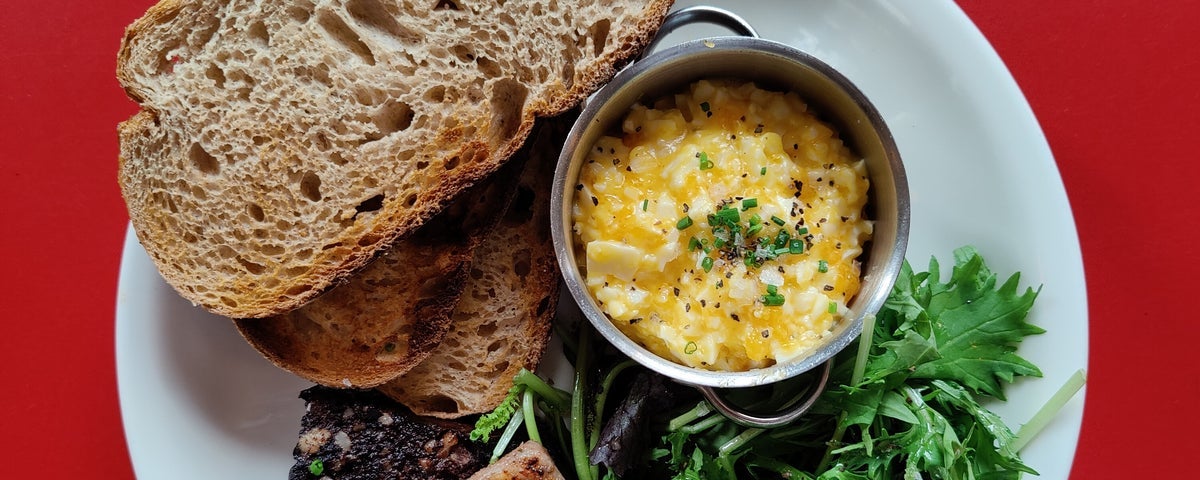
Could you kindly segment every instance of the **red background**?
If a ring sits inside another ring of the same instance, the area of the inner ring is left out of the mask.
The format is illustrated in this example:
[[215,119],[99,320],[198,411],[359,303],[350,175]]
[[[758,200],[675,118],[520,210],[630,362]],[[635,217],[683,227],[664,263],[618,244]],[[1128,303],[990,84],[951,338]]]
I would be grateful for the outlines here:
[[[1083,428],[1071,478],[1187,478],[1194,472],[1193,453],[1200,445],[1200,415],[1195,410],[1200,389],[1193,346],[1200,333],[1188,298],[1200,263],[1196,238],[1200,210],[1191,195],[1200,176],[1194,145],[1200,125],[1200,1],[962,0],[958,2],[993,44],[1031,103],[1057,160],[1077,221],[1087,277],[1090,317],[1090,374]],[[117,145],[115,125],[135,112],[135,105],[124,97],[113,75],[116,49],[125,25],[142,14],[152,0],[106,2],[57,0],[7,3],[0,22],[0,192],[5,234],[0,237],[6,274],[0,277],[9,332],[0,336],[0,377],[10,390],[0,395],[0,442],[6,446],[5,476],[132,478],[117,402],[113,332],[114,295],[126,216],[115,180]]]

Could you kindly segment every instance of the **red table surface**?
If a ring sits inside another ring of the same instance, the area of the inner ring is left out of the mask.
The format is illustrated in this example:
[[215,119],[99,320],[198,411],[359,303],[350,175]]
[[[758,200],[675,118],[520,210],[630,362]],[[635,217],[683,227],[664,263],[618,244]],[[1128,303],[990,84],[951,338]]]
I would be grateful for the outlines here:
[[[1195,145],[1200,125],[1200,2],[1185,1],[965,0],[958,2],[998,51],[1032,105],[1056,158],[1076,218],[1085,265],[1090,311],[1089,385],[1083,427],[1071,478],[1193,478],[1195,452],[1200,445],[1199,378],[1194,371],[1198,326],[1187,300],[1200,264],[1197,243],[1200,210],[1190,194],[1200,176]],[[93,1],[47,0],[9,3],[0,17],[0,180],[0,204],[6,224],[2,249],[7,275],[0,275],[9,333],[0,336],[0,378],[11,390],[0,396],[0,443],[8,445],[4,475],[40,478],[133,478],[120,419],[114,357],[114,301],[126,214],[115,180],[117,145],[115,125],[136,111],[114,79],[115,53],[124,27],[152,4],[152,0]]]

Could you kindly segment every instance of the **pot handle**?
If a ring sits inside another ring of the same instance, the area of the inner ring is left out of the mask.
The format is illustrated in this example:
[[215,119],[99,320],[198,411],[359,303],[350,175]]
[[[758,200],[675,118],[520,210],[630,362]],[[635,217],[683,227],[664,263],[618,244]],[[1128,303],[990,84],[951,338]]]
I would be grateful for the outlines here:
[[830,373],[832,360],[822,363],[820,375],[814,386],[790,402],[789,406],[778,412],[764,414],[749,412],[725,400],[714,388],[705,386],[697,386],[704,397],[717,411],[739,425],[756,428],[771,428],[778,427],[791,422],[807,412],[813,405],[824,390]]
[[659,44],[663,37],[682,26],[693,23],[709,23],[725,27],[740,36],[759,37],[755,29],[745,20],[739,16],[729,11],[714,7],[700,5],[683,8],[667,15],[657,33],[648,46],[643,50],[639,59],[643,58]]

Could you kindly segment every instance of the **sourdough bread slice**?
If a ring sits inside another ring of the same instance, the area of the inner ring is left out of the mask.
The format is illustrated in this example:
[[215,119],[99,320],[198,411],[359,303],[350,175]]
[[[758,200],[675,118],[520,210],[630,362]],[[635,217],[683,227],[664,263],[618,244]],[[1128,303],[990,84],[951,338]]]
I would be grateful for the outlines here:
[[128,28],[118,55],[117,77],[129,96],[140,104],[142,111],[120,125],[119,181],[136,234],[166,280],[183,296],[213,312],[234,318],[267,317],[295,309],[337,284],[441,210],[457,194],[495,170],[524,142],[535,117],[555,115],[578,103],[644,47],[661,24],[671,0],[589,2],[582,0],[446,0],[415,3],[392,0],[162,0]]
[[325,386],[369,388],[390,380],[417,365],[433,351],[450,327],[451,314],[463,291],[474,250],[495,226],[517,189],[517,179],[525,160],[523,154],[500,169],[495,175],[461,195],[445,210],[411,236],[402,240],[350,280],[300,308],[275,317],[260,319],[240,319],[233,321],[243,337],[272,363],[301,377]]
[[453,312],[450,330],[440,344],[425,360],[403,375],[379,388],[382,392],[404,404],[419,415],[450,418],[490,411],[502,401],[513,384],[513,378],[522,368],[535,369],[547,343],[558,297],[559,277],[549,230],[550,193],[556,158],[575,115],[566,115],[541,123],[531,142],[529,159],[521,176],[516,198],[501,222],[475,251],[471,272],[462,297]]

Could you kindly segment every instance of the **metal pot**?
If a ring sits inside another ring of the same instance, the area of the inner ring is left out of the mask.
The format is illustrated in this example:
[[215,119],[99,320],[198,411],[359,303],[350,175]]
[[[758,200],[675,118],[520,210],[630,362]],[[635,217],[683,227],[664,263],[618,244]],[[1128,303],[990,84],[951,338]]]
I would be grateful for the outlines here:
[[[674,380],[697,387],[716,409],[740,424],[768,428],[792,421],[809,408],[823,389],[832,357],[856,339],[861,332],[864,317],[879,312],[901,268],[909,232],[909,197],[904,168],[891,134],[877,110],[848,79],[815,57],[783,44],[759,38],[726,36],[688,42],[651,54],[625,69],[591,98],[571,130],[558,161],[552,194],[551,228],[556,253],[567,288],[592,326],[619,350],[642,365]],[[633,104],[681,90],[690,83],[703,78],[734,78],[753,81],[762,88],[797,92],[827,122],[834,126],[851,149],[865,159],[870,181],[868,212],[876,224],[872,241],[865,246],[862,261],[863,278],[859,292],[848,305],[848,311],[818,346],[805,355],[764,368],[745,371],[714,371],[684,366],[656,355],[626,336],[607,318],[585,286],[581,270],[585,262],[575,247],[572,225],[572,192],[588,149],[602,134],[614,130]],[[715,388],[741,388],[765,385],[794,377],[816,368],[822,368],[817,385],[780,412],[749,412],[727,402]],[[680,10],[667,19],[663,32],[692,21],[718,22],[748,36],[754,31],[739,18],[722,10],[703,7]]]

